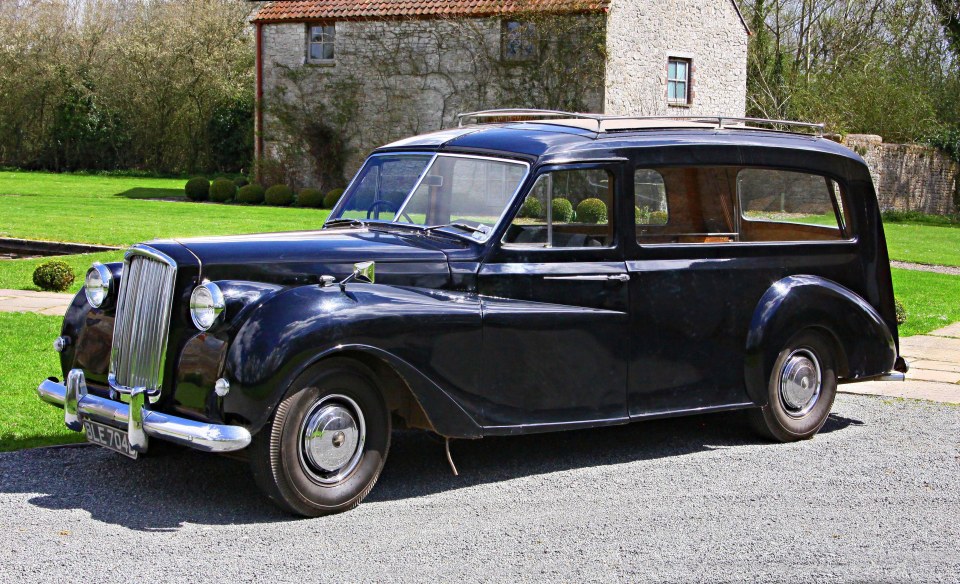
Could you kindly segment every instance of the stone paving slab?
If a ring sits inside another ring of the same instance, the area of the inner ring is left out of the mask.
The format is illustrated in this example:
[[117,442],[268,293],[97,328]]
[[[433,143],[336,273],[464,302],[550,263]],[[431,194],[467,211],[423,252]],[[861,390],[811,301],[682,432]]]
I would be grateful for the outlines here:
[[33,312],[46,315],[57,316],[63,316],[73,299],[73,294],[67,294],[18,290],[0,289],[0,312]]

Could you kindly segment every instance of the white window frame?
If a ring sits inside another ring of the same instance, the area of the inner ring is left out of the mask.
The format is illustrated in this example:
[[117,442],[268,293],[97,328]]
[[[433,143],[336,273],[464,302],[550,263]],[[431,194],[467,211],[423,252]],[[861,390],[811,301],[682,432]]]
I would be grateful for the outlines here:
[[[331,22],[326,23],[308,23],[306,29],[306,62],[316,64],[330,64],[335,63],[336,57],[336,24]],[[323,46],[329,45],[331,58],[312,58],[312,49],[315,45],[320,47],[320,55],[324,54]],[[320,40],[315,42],[314,37],[315,29],[320,29]]]
[[[678,56],[669,56],[667,62],[667,101],[669,105],[686,106],[690,105],[692,101],[691,96],[692,74],[693,62],[691,58]],[[675,86],[679,84],[683,84],[684,89],[682,98],[671,97],[671,86]],[[678,65],[682,64],[685,72],[683,76],[676,75],[671,77],[671,66],[675,64]]]

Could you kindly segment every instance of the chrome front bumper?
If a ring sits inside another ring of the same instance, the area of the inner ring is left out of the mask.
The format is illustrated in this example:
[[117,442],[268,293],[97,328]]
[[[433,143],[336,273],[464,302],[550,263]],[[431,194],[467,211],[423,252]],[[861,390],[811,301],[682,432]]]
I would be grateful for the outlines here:
[[248,430],[240,426],[209,424],[149,410],[145,404],[146,393],[133,391],[130,404],[115,401],[88,394],[82,369],[72,369],[65,384],[50,380],[43,381],[37,389],[39,397],[46,402],[64,408],[64,416],[67,427],[75,431],[83,431],[83,419],[126,428],[131,447],[138,452],[146,452],[149,436],[209,452],[227,452],[243,449],[251,442],[251,436]]

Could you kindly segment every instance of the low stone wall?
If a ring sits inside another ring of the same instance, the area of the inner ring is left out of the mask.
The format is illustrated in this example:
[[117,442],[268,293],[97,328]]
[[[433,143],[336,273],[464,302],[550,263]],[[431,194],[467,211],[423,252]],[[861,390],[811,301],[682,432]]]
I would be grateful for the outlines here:
[[918,145],[890,144],[883,143],[882,137],[874,135],[848,135],[844,143],[863,157],[868,164],[877,192],[880,207],[885,210],[916,211],[932,214],[946,215],[960,212],[959,204],[958,179],[960,175],[960,166],[946,155],[934,148]]

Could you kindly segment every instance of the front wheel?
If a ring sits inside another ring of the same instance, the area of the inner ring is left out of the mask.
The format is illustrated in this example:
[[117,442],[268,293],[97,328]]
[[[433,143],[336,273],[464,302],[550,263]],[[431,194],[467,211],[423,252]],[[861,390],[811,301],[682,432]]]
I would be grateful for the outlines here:
[[384,465],[390,445],[390,417],[373,375],[366,367],[342,359],[334,359],[315,366],[303,374],[291,385],[270,422],[255,438],[251,446],[251,466],[256,483],[278,506],[292,513],[313,517],[346,511],[358,505],[374,486]]
[[763,435],[776,441],[785,442],[807,439],[816,434],[827,420],[835,398],[837,388],[836,363],[831,343],[820,333],[812,330],[804,330],[792,337],[780,352],[771,371],[768,387],[768,405],[750,411],[751,424]]

